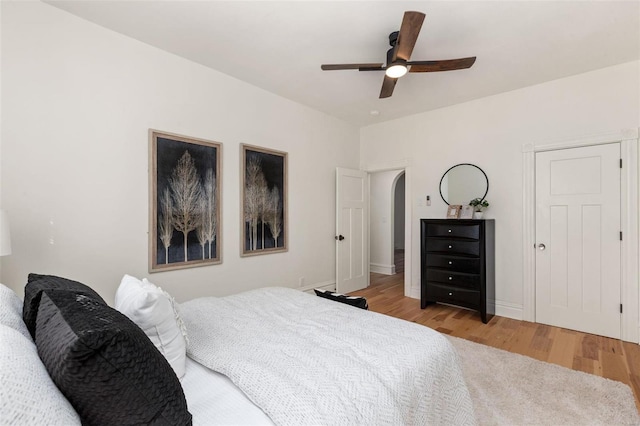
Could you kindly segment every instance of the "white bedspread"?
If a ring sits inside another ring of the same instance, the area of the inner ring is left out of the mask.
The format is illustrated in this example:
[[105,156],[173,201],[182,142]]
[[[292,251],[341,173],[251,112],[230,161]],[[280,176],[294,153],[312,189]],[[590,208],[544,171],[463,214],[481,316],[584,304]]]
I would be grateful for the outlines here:
[[189,340],[188,355],[200,363],[227,376],[278,425],[328,425],[426,425],[475,424],[471,400],[459,366],[457,355],[447,339],[429,328],[376,313],[365,311],[288,288],[264,288],[222,298],[200,298],[181,304],[181,313],[187,326]]

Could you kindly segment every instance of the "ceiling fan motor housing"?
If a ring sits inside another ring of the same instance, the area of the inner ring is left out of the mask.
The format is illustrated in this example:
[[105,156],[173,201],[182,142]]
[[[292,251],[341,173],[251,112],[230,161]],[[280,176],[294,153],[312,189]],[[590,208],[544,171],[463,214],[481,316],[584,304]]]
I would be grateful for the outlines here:
[[395,31],[389,34],[389,42],[390,46],[393,46],[387,51],[386,58],[386,63],[387,67],[391,65],[394,51],[397,45],[397,43],[399,32]]
[[394,47],[396,46],[399,34],[399,31],[395,31],[389,34],[389,42],[390,46]]

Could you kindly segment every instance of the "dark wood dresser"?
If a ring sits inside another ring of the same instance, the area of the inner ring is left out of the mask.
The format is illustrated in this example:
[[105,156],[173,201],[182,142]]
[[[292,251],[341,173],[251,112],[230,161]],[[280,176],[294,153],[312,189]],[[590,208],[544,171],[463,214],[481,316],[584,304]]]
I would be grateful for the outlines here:
[[483,323],[487,323],[495,314],[495,281],[494,248],[495,220],[421,219],[421,308],[424,309],[430,303],[439,302],[472,309],[479,311]]

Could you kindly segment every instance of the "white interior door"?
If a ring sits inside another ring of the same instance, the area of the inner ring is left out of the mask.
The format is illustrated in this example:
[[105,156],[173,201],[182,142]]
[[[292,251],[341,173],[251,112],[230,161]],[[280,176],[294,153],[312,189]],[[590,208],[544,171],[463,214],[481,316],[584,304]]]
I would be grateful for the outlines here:
[[536,153],[536,321],[547,324],[620,339],[621,331],[621,255],[620,232],[621,228],[620,209],[620,143],[609,144]]
[[336,192],[337,196],[336,203],[337,210],[336,225],[336,287],[338,292],[347,293],[364,288],[369,285],[368,234],[368,176],[366,172],[341,168],[337,168],[336,179],[337,187]]

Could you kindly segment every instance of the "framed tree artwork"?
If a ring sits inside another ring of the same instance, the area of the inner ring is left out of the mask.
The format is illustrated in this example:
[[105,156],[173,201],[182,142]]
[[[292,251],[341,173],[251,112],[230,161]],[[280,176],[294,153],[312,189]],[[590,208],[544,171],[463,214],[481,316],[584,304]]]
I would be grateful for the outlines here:
[[241,144],[241,180],[241,256],[248,256],[281,252],[288,251],[287,178],[287,153],[249,145]]
[[157,131],[150,128],[150,231],[150,272],[154,272],[209,265],[221,263],[221,183],[221,143]]

